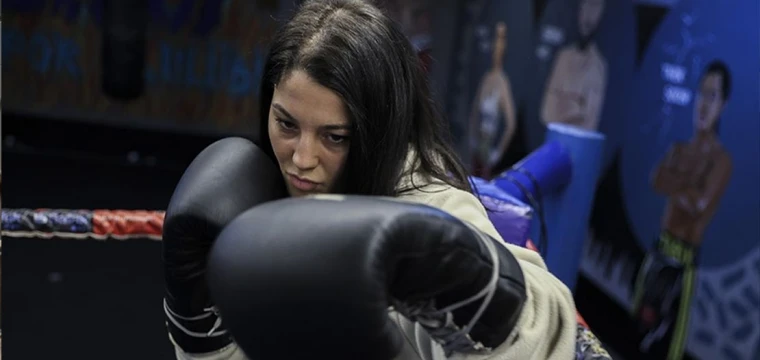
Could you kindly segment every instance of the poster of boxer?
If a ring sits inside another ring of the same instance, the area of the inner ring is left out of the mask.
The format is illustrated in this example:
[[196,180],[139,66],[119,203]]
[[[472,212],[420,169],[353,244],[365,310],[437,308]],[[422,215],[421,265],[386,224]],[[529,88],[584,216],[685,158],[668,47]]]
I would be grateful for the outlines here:
[[448,106],[447,112],[452,123],[452,130],[460,147],[460,151],[472,174],[484,178],[490,178],[495,173],[519,131],[519,105],[526,94],[527,87],[521,86],[532,80],[528,72],[530,58],[526,55],[532,46],[533,20],[533,8],[531,2],[508,2],[492,0],[464,2],[460,19],[462,26],[456,34],[456,44],[451,55],[454,60],[451,73],[447,75],[450,80],[444,104]]
[[580,0],[578,8],[577,40],[558,49],[556,53],[545,89],[540,109],[540,118],[543,123],[559,122],[590,130],[597,130],[607,84],[607,60],[598,48],[593,35],[598,31],[604,10],[605,0]]
[[245,1],[241,0],[81,0],[63,1],[41,0],[3,0],[3,77],[5,88],[13,88],[3,105],[7,111],[126,124],[137,124],[185,129],[195,128],[247,133],[255,129],[258,87],[268,40],[276,26],[274,19],[292,7],[294,1],[284,0]]
[[558,122],[575,126],[583,129],[603,132],[607,137],[607,147],[605,163],[609,162],[614,150],[619,146],[624,118],[627,114],[635,55],[635,27],[633,15],[633,5],[629,2],[602,0],[577,0],[569,1],[549,0],[537,28],[536,43],[530,54],[533,58],[534,86],[528,99],[525,127],[526,142],[531,150],[543,142],[546,124]]
[[582,273],[599,286],[627,311],[638,332],[635,345],[642,357],[654,359],[677,359],[687,356],[699,359],[759,359],[760,344],[760,229],[757,225],[760,212],[760,150],[757,143],[760,132],[760,66],[760,43],[755,26],[760,20],[760,3],[748,2],[729,7],[722,3],[703,0],[679,0],[653,4],[663,8],[663,16],[644,51],[633,85],[630,114],[625,123],[625,137],[621,147],[619,178],[623,204],[631,232],[631,245],[623,235],[613,239],[594,238],[587,247],[587,253],[582,262]]

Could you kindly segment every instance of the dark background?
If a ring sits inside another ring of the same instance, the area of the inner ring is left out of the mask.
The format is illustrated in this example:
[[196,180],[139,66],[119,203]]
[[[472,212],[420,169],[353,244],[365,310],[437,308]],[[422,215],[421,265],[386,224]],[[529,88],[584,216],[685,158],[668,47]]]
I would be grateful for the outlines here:
[[[110,241],[3,237],[2,304],[3,356],[7,360],[66,359],[171,359],[174,355],[165,330],[162,306],[163,286],[160,242],[149,240]],[[219,137],[111,127],[101,125],[17,117],[3,114],[3,208],[122,209],[165,209],[174,187],[194,155]],[[140,160],[136,163],[128,159],[131,152],[139,152]]]

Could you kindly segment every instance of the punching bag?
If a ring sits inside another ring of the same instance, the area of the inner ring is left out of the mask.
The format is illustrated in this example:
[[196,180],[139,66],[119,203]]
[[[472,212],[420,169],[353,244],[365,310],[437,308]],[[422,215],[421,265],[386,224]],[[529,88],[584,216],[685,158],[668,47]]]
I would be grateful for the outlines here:
[[146,34],[149,15],[148,8],[148,0],[105,0],[104,4],[102,42],[102,88],[105,95],[113,99],[127,101],[136,99],[143,93],[145,79],[144,75],[146,64]]

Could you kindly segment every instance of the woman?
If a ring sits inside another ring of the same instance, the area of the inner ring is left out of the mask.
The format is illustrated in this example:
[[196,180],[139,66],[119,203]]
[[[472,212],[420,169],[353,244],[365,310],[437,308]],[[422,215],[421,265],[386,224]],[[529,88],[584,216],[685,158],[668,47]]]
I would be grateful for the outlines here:
[[[361,0],[323,0],[306,2],[290,22],[285,25],[274,39],[264,73],[261,96],[261,138],[258,145],[278,163],[290,196],[303,196],[322,193],[356,194],[394,197],[439,208],[469,223],[498,240],[502,239],[488,219],[484,208],[473,194],[462,165],[446,139],[446,125],[436,111],[424,73],[411,45],[393,22],[376,8]],[[519,319],[520,336],[516,341],[501,346],[488,356],[470,356],[466,359],[571,359],[574,353],[576,326],[574,302],[568,289],[548,272],[541,258],[534,251],[506,245],[518,259],[528,285],[528,301]],[[176,346],[178,359],[246,359],[240,350],[233,344],[220,351],[208,354],[193,355]],[[421,339],[423,329],[402,320],[400,324],[409,339]],[[408,353],[431,354],[434,343],[428,340],[411,345],[416,350]],[[426,359],[441,358],[421,356]]]
[[470,150],[473,154],[473,175],[488,179],[493,175],[493,171],[505,153],[516,131],[517,125],[515,114],[515,109],[510,80],[503,68],[507,44],[507,27],[502,21],[496,24],[491,69],[484,75],[474,102],[470,118]]

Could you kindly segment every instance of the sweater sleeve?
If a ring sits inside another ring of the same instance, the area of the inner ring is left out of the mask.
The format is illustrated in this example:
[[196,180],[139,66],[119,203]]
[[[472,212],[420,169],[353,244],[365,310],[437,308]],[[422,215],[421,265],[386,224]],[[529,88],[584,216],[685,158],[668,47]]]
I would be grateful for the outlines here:
[[174,348],[176,357],[177,360],[249,360],[234,342],[219,350],[214,352],[202,354],[193,354],[185,352],[174,340],[169,333],[169,338]]
[[[461,220],[469,223],[500,242],[504,246],[514,255],[523,270],[527,291],[527,300],[514,331],[507,340],[489,354],[481,355],[472,355],[456,354],[448,359],[467,360],[505,360],[530,359],[565,360],[574,358],[576,331],[576,311],[572,294],[566,286],[549,272],[543,260],[537,252],[506,243],[498,233],[488,217],[485,208],[473,194],[453,188],[448,188],[441,191],[419,192],[401,199],[421,203],[438,208]],[[446,359],[438,345],[433,343],[434,360]]]

